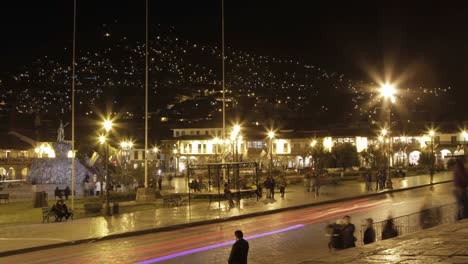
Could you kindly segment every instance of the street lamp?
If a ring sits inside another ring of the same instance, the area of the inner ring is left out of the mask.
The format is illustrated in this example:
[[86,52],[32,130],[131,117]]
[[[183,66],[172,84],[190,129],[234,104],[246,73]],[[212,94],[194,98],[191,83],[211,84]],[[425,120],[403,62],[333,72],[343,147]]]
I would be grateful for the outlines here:
[[233,159],[234,161],[238,161],[238,140],[240,135],[241,127],[241,126],[237,124],[233,126],[233,130],[232,130],[230,138],[233,143]]
[[271,171],[273,168],[273,140],[275,137],[275,133],[274,131],[270,131],[268,132],[269,144],[269,154],[270,158],[269,171],[269,176],[271,176]]
[[313,139],[310,144],[311,149],[312,148],[311,152],[312,160],[313,163],[311,167],[313,167],[313,170],[316,171],[317,169],[318,158],[317,156],[319,155],[315,155],[318,153],[314,153],[314,150],[313,150],[317,145],[318,141],[315,139]]
[[[111,130],[113,125],[112,121],[109,119],[107,119],[103,121],[103,127],[106,132],[106,136],[102,137],[101,135],[100,140],[101,144],[106,143],[105,148],[105,171],[106,179],[105,177],[106,183],[106,207],[105,205],[106,214],[110,216],[111,214],[109,200],[109,186],[110,188],[109,181],[109,176],[110,178],[108,167],[108,154],[109,156],[108,149],[109,144],[106,139],[106,138]],[[102,183],[101,181],[101,189],[103,188]]]
[[133,147],[133,142],[123,140],[120,144],[120,146],[122,150],[122,155],[124,167],[124,177],[127,178],[128,171],[127,168],[127,163],[129,162],[130,156],[130,151]]
[[461,132],[461,135],[464,141],[464,145],[465,145],[467,140],[468,140],[468,132],[464,130],[464,131]]
[[[388,83],[384,83],[380,88],[380,94],[384,101],[387,100],[390,102],[386,105],[387,114],[385,126],[390,129],[391,129],[391,104],[396,102],[396,98],[395,95],[397,91],[394,85]],[[390,167],[391,155],[390,155],[392,144],[392,139],[389,135],[389,140],[387,143],[387,156],[388,154],[387,160],[386,173],[387,179],[386,186],[389,190],[393,188],[390,172]],[[382,136],[385,137],[388,133],[387,129],[382,129]]]
[[436,157],[434,151],[434,140],[436,133],[435,131],[431,129],[428,134],[429,134],[431,141],[431,147],[430,164],[430,181],[431,185],[433,182],[433,178],[435,170],[434,166],[435,166]]

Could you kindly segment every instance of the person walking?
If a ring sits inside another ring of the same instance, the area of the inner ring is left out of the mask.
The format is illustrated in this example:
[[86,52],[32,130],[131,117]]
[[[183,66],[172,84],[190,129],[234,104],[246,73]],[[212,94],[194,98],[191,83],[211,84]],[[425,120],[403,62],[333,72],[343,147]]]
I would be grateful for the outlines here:
[[163,180],[161,175],[159,175],[158,178],[158,188],[161,192],[162,188],[162,180]]
[[313,181],[313,185],[312,189],[314,190],[315,196],[316,198],[319,197],[319,193],[321,185],[320,179],[318,175],[316,175],[315,177],[314,175]]
[[225,183],[224,188],[224,192],[225,196],[228,201],[230,209],[232,207],[234,207],[234,201],[232,199],[232,194],[228,184],[229,183]]
[[280,176],[282,177],[279,180],[279,185],[278,183],[280,190],[280,195],[283,199],[284,198],[285,190],[287,184],[284,176]]
[[236,240],[236,241],[233,245],[229,256],[228,263],[229,264],[247,264],[249,247],[249,243],[243,238],[243,232],[240,230],[236,230],[234,233]]
[[70,190],[69,186],[66,186],[65,190],[64,188],[64,195],[66,200],[68,200],[68,198],[71,194],[71,190]]
[[273,177],[271,177],[270,182],[270,195],[272,199],[274,199],[274,195],[275,191],[276,183]]
[[355,244],[356,238],[354,235],[355,229],[355,225],[351,223],[351,218],[350,216],[347,216],[343,217],[344,224],[342,232],[343,246],[344,249],[353,247],[357,246]]
[[366,176],[366,191],[372,191],[372,176],[370,172],[368,172]]
[[468,218],[468,197],[467,193],[468,181],[466,170],[462,160],[457,158],[454,169],[454,184],[455,188],[454,193],[456,199],[458,211],[457,214],[457,220],[462,220],[460,219]]
[[268,176],[264,183],[264,186],[266,190],[266,198],[271,198],[271,187],[270,189],[271,183],[270,176]]
[[366,221],[366,227],[363,238],[363,243],[366,244],[374,243],[376,241],[376,237],[375,230],[373,226],[373,219],[371,218],[367,218]]

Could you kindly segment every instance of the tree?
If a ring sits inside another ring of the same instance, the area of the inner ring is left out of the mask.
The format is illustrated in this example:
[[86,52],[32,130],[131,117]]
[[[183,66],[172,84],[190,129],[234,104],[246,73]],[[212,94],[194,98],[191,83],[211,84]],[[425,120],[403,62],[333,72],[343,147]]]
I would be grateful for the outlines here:
[[359,161],[357,152],[356,147],[349,143],[343,143],[341,144],[336,144],[332,149],[332,155],[335,161],[335,167],[340,167],[344,169],[345,169],[352,166],[359,166]]
[[378,148],[371,146],[365,151],[361,152],[361,156],[364,160],[366,164],[367,164],[372,168],[370,169],[376,170],[381,169],[385,164],[385,156],[382,150]]
[[435,164],[435,155],[429,150],[430,151],[425,151],[421,152],[419,159],[419,164],[420,162],[421,166],[429,170],[434,168]]

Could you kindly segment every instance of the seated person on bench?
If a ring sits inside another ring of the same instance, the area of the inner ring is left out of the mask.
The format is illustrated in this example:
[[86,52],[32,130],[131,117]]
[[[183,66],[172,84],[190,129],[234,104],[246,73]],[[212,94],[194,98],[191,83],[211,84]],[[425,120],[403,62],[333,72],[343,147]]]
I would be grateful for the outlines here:
[[57,216],[56,219],[56,221],[61,221],[64,216],[67,221],[71,214],[68,209],[68,208],[62,199],[58,201],[57,202],[52,208],[51,211],[55,212]]

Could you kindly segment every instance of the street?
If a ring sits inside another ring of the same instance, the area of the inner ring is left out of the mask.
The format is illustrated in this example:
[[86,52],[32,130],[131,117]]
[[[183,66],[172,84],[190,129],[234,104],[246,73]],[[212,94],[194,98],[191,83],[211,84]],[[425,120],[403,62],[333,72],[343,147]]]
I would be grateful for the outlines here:
[[376,221],[384,220],[390,215],[395,217],[420,211],[425,199],[431,197],[433,207],[453,202],[451,182],[433,186],[432,190],[428,187],[382,195],[371,198],[366,198],[339,203],[319,206],[233,221],[178,230],[91,243],[40,251],[0,258],[0,263],[182,263],[225,263],[230,250],[230,245],[234,237],[233,232],[238,229],[242,230],[250,244],[249,263],[296,263],[311,257],[318,252],[322,253],[327,251],[327,238],[325,234],[325,226],[327,222],[333,221],[345,215],[352,215],[352,221],[356,226],[356,237],[360,237],[360,226],[366,217],[372,217]]

